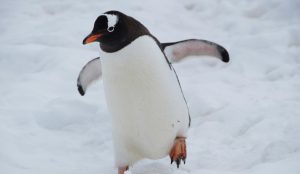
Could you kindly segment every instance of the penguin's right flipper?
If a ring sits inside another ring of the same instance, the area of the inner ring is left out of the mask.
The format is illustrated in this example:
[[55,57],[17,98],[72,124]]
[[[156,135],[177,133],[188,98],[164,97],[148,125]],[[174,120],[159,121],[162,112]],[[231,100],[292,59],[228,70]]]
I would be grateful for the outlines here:
[[181,41],[176,42],[166,43],[161,43],[161,47],[164,52],[170,63],[176,63],[189,56],[193,56],[204,55],[215,57],[221,60],[226,63],[229,62],[229,55],[226,49],[220,45],[210,41],[204,40],[193,39],[190,39]]
[[97,57],[87,63],[82,69],[79,74],[77,81],[77,85],[79,93],[83,96],[85,93],[88,86],[93,82],[101,77],[102,73],[101,66],[101,62],[99,57]]

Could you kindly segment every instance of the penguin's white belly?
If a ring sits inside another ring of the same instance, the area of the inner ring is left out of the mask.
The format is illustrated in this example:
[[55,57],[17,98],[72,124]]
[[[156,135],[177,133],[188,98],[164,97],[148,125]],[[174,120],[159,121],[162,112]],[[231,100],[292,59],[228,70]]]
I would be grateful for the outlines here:
[[167,63],[162,52],[154,40],[149,36],[141,36],[131,43],[119,51],[112,53],[101,52],[100,57],[102,58],[103,78],[104,87],[108,108],[112,116],[112,124],[116,163],[119,166],[131,165],[138,160],[144,158],[157,159],[168,155],[176,136],[186,136],[189,122],[188,110],[175,75]]

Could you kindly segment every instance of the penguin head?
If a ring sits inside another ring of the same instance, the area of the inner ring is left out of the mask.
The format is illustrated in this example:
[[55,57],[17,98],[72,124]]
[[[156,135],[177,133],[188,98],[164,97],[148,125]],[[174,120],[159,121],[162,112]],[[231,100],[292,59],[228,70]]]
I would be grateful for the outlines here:
[[121,12],[115,11],[109,11],[99,16],[94,23],[94,26],[92,32],[83,40],[83,44],[87,44],[93,42],[98,42],[102,43],[110,42],[114,42],[115,40],[122,39],[122,36],[126,35],[126,26],[124,26],[124,22],[122,22],[124,16]]
[[83,40],[83,44],[86,44],[94,42],[99,42],[102,50],[108,52],[113,52],[118,50],[129,44],[131,41],[140,36],[149,33],[147,29],[139,22],[131,17],[124,14],[118,11],[108,11],[98,17],[94,23],[93,31]]

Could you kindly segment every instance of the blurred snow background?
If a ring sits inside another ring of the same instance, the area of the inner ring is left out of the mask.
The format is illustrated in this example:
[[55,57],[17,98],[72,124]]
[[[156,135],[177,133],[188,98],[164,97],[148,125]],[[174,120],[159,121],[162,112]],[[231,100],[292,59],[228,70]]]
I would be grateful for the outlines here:
[[115,0],[108,1],[100,0],[63,0],[44,1],[40,0],[1,0],[0,13],[0,82],[0,174],[87,174],[116,173],[113,163],[110,118],[106,108],[101,80],[89,89],[85,97],[80,96],[76,88],[76,78],[83,65],[91,59],[98,56],[98,44],[86,46],[81,45],[83,39],[91,30],[96,17],[106,11],[113,9],[119,10],[141,21],[162,42],[175,41],[191,38],[207,39],[219,43],[229,50],[232,63],[224,64],[216,59],[206,58],[192,59],[175,65],[191,110],[192,124],[188,141],[188,155],[187,164],[178,169],[166,158],[156,161],[145,160],[130,168],[133,174],[182,174],[187,173],[196,174],[200,173],[211,174],[300,174],[300,14],[300,2],[296,0],[268,0],[258,1],[236,0],[225,1],[215,0],[175,0],[171,1],[163,0],[142,1],[134,0],[128,2]]

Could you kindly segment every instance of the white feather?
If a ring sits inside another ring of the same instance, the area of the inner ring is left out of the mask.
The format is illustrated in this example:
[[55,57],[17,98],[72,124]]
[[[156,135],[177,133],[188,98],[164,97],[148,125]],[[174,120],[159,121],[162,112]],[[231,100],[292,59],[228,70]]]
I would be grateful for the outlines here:
[[108,22],[107,25],[108,23],[108,28],[111,27],[115,27],[116,23],[117,25],[118,20],[118,16],[113,14],[102,14],[105,15],[107,18]]
[[107,102],[108,108],[111,113],[112,117],[113,135],[115,152],[116,166],[123,166],[130,165],[138,160],[144,158],[156,159],[164,157],[168,154],[172,146],[176,136],[186,136],[189,122],[188,110],[175,75],[173,70],[169,66],[165,59],[163,54],[152,37],[146,36],[141,36],[124,48],[114,53],[109,53],[101,52],[103,73],[103,81]]

